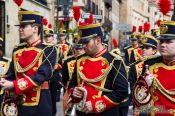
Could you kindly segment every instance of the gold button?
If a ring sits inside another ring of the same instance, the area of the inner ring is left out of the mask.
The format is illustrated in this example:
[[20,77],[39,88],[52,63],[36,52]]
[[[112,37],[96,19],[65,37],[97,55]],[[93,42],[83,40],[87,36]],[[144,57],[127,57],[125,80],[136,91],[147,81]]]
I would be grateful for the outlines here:
[[33,71],[37,71],[38,69],[38,67],[34,67],[33,70]]
[[92,98],[95,99],[99,97],[97,95],[93,95]]
[[31,99],[32,101],[36,101],[36,97],[32,97]]
[[38,88],[34,88],[31,90],[36,91],[38,90]]
[[154,101],[158,101],[156,100],[160,99],[156,96],[154,96],[153,99]]

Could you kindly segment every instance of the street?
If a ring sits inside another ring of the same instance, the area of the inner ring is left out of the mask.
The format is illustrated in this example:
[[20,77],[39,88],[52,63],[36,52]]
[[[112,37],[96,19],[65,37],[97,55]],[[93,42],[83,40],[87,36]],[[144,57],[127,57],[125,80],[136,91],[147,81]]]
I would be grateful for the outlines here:
[[63,92],[63,88],[61,91],[60,98],[60,102],[57,102],[57,111],[56,116],[63,116],[63,109],[62,104]]
[[58,101],[57,104],[57,112],[56,116],[63,116],[63,112],[62,103],[62,98],[59,103]]

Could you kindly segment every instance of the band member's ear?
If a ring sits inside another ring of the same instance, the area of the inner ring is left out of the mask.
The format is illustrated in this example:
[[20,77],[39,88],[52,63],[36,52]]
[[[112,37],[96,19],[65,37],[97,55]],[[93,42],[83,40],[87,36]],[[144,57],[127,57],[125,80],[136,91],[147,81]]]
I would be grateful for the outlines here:
[[34,32],[38,32],[39,29],[38,26],[34,26],[34,28],[33,26]]
[[97,44],[101,43],[101,38],[99,36],[95,39],[97,40]]

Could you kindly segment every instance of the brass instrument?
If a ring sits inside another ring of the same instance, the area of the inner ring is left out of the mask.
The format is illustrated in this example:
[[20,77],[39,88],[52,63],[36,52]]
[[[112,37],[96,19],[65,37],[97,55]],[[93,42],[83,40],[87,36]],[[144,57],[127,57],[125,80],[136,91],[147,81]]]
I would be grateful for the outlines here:
[[73,106],[70,108],[69,107],[65,114],[65,116],[76,116],[76,104],[75,103],[71,105]]
[[84,95],[83,94],[83,98],[77,105],[77,110],[82,111],[83,111],[86,101],[87,95],[87,90],[84,88],[82,87],[80,88]]
[[76,110],[81,111],[83,111],[86,101],[87,95],[87,91],[84,87],[80,87],[80,90],[83,92],[84,96],[83,94],[83,99],[78,103],[73,103],[71,108],[70,108],[66,111],[65,116],[76,116]]

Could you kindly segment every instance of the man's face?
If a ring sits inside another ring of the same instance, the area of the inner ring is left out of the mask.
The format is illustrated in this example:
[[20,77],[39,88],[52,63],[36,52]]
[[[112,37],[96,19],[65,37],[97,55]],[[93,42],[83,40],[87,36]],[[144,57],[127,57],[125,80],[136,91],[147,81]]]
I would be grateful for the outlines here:
[[162,56],[167,57],[174,57],[175,55],[175,39],[171,39],[169,40],[160,40],[159,45],[159,51]]
[[134,46],[138,45],[138,41],[135,37],[134,39],[131,39],[131,43],[133,47]]
[[150,56],[156,54],[157,50],[156,49],[152,49],[154,48],[150,46],[143,46],[142,49],[142,55],[145,56]]
[[44,39],[46,43],[53,43],[54,42],[54,38],[51,34],[50,36],[45,36]]
[[35,31],[36,26],[32,26],[31,24],[24,24],[26,25],[23,24],[19,26],[19,30],[20,38],[23,40],[27,40],[32,37],[33,37],[33,35],[36,30]]
[[91,39],[87,42],[83,44],[84,48],[85,51],[87,55],[93,55],[98,52],[97,45],[97,39],[93,38]]
[[66,39],[66,35],[62,35],[62,33],[59,37],[59,40],[62,41]]
[[74,54],[77,55],[84,54],[85,53],[84,48],[74,48]]

